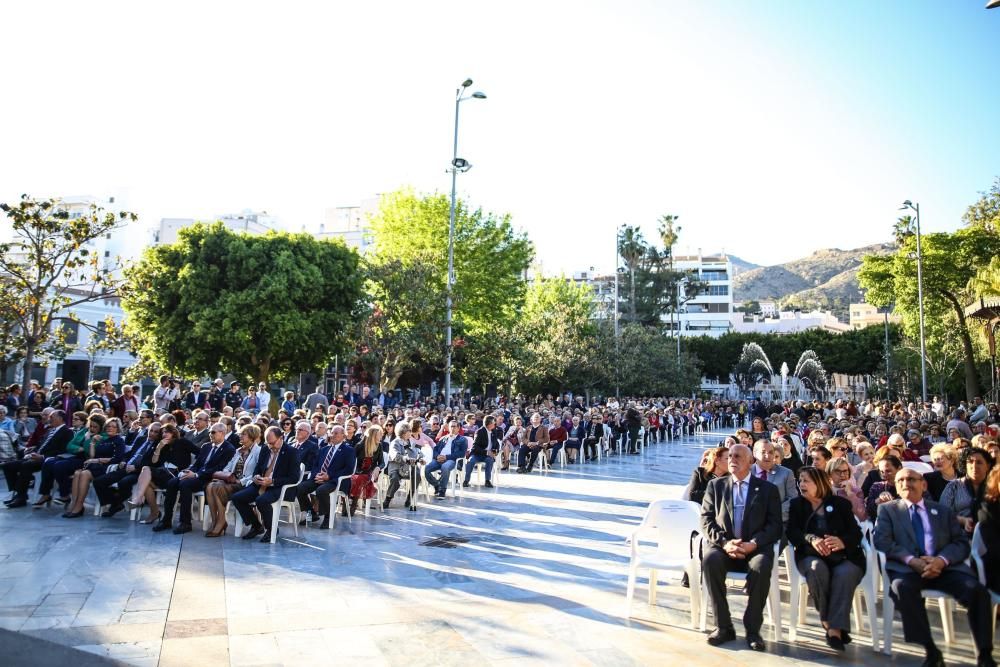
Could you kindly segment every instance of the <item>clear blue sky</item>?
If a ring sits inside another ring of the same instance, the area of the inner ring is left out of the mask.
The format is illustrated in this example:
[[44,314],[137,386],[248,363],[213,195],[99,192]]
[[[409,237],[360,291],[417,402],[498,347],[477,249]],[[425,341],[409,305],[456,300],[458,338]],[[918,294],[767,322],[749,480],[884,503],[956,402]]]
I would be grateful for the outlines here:
[[0,12],[8,31],[0,45],[3,89],[34,92],[5,99],[0,177],[0,199],[21,194],[118,196],[152,225],[162,217],[206,217],[250,208],[276,214],[289,229],[318,227],[324,208],[352,203],[407,183],[422,191],[447,191],[454,89],[467,75],[490,99],[463,103],[460,154],[476,166],[460,178],[460,194],[491,211],[508,212],[536,243],[546,273],[613,265],[615,228],[622,223],[639,224],[652,237],[659,214],[680,214],[682,249],[724,250],[763,265],[785,261],[824,247],[850,248],[887,239],[902,199],[920,202],[926,230],[955,229],[963,211],[1000,173],[1000,10],[985,11],[984,0],[809,1],[531,2],[209,3],[181,1],[162,11],[142,3],[9,2]]

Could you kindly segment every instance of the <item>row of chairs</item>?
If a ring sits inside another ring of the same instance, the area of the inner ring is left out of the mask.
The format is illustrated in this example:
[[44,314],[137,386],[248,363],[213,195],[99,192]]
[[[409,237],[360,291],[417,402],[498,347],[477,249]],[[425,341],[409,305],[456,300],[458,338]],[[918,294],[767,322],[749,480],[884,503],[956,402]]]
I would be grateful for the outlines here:
[[[707,587],[702,585],[701,564],[700,504],[685,500],[659,500],[650,504],[640,525],[627,540],[630,547],[630,560],[626,598],[630,617],[637,574],[640,569],[649,569],[648,604],[655,605],[658,580],[661,574],[686,575],[690,585],[691,627],[705,631],[707,624],[708,598]],[[875,550],[872,542],[874,529],[870,522],[862,522],[861,527],[864,538],[862,544],[866,557],[866,572],[855,593],[853,612],[856,633],[863,633],[862,597],[867,611],[868,629],[873,650],[879,650],[876,604],[878,591],[882,591],[882,652],[891,656],[894,604],[888,593],[890,582],[885,565],[885,554]],[[789,640],[796,641],[798,627],[805,624],[808,593],[805,581],[796,568],[792,548],[789,544],[783,554],[790,589]],[[779,547],[776,543],[767,608],[767,613],[775,642],[780,640],[782,630],[779,577]],[[954,643],[953,599],[941,592],[929,590],[922,595],[938,602],[942,620],[942,628],[946,643]],[[981,583],[986,584],[982,561],[985,547],[977,526],[973,536],[971,559],[975,562]],[[994,631],[1000,595],[991,591],[994,607]],[[745,581],[746,574],[729,573],[728,580]],[[640,542],[655,542],[656,550],[640,549]]]

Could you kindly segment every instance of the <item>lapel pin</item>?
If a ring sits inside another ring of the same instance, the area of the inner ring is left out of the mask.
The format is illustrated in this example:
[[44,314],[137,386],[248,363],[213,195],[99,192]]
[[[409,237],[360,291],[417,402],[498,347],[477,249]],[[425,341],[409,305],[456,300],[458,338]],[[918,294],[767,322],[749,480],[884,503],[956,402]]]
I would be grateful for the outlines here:
[[938,511],[937,510],[932,508],[931,511],[930,509],[932,515],[936,516],[938,515]]
[[833,511],[833,506],[828,505],[825,509],[827,511],[825,512],[832,513]]

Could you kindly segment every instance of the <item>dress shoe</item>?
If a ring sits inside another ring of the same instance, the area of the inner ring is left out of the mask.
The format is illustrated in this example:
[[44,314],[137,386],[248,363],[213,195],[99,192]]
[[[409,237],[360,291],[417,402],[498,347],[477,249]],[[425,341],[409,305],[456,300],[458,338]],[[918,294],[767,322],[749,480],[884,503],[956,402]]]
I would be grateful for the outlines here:
[[249,540],[253,539],[259,536],[264,534],[266,531],[262,525],[257,525],[255,526],[251,526],[242,539]]
[[171,523],[161,519],[158,523],[157,523],[152,527],[153,532],[160,532],[168,530],[171,528]]
[[33,509],[38,509],[44,506],[50,506],[52,502],[52,496],[43,496],[33,503],[32,504]]
[[519,474],[523,474],[527,471],[523,468],[520,468],[520,467],[516,469],[516,473]]
[[7,504],[8,508],[12,509],[24,507],[28,504],[26,500],[22,498],[18,498],[11,502]]
[[325,530],[329,529],[330,526],[329,519],[330,518],[324,517],[322,521],[319,525],[319,528]]
[[845,644],[842,637],[838,637],[827,634],[826,637],[826,642],[829,647],[835,650],[840,651],[845,651]]
[[470,482],[463,482],[462,485],[463,488],[468,488],[471,486]]
[[142,525],[156,525],[159,521],[159,515],[154,515],[156,516],[151,516],[141,520],[138,523]]
[[81,518],[84,514],[84,509],[76,512],[67,512],[62,515],[65,518]]
[[485,486],[487,488],[495,488],[493,484],[489,481],[486,481]]
[[717,646],[736,640],[736,634],[734,629],[730,627],[725,629],[721,628],[718,628],[708,635],[707,641],[708,645]]
[[977,661],[977,667],[997,667],[996,661],[990,656],[980,657]]
[[125,509],[124,505],[119,503],[112,506],[101,514],[101,518],[110,518],[119,512]]
[[944,667],[945,665],[943,658],[943,654],[935,647],[927,650],[925,659],[922,664],[922,667]]
[[270,543],[271,539],[270,533],[269,532],[265,532],[261,537],[259,541],[259,542],[264,543]]
[[181,523],[173,529],[173,534],[183,534],[192,531],[192,525],[190,524]]
[[849,632],[845,630],[841,630],[841,638],[845,646],[851,643],[852,639]]
[[751,650],[761,652],[765,651],[767,645],[759,634],[753,633],[755,634],[747,634],[746,641],[747,645]]

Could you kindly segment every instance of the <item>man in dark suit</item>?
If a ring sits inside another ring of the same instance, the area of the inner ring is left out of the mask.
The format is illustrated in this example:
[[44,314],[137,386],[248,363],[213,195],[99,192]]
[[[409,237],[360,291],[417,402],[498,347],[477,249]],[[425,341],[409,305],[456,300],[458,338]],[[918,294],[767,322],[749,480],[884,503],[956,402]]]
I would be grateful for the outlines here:
[[202,446],[193,465],[188,470],[183,470],[166,485],[162,519],[152,528],[156,533],[171,528],[173,509],[179,493],[180,501],[180,517],[178,526],[172,531],[177,535],[192,531],[191,507],[193,494],[204,491],[205,486],[210,482],[214,474],[222,470],[234,455],[235,450],[231,444],[226,441],[226,426],[217,423],[210,430],[210,442]]
[[200,448],[210,442],[209,423],[210,419],[208,414],[205,410],[200,410],[195,413],[191,428],[185,430],[185,437],[194,445]]
[[295,438],[288,443],[296,450],[298,458],[298,462],[304,465],[306,470],[311,470],[315,463],[319,449],[319,445],[316,439],[312,434],[312,424],[307,420],[299,420],[296,425]]
[[717,627],[708,637],[708,644],[715,646],[734,640],[736,636],[726,597],[726,576],[729,571],[747,572],[748,605],[743,618],[747,644],[754,651],[764,651],[765,644],[760,634],[764,609],[770,588],[774,545],[782,536],[781,504],[777,487],[751,474],[752,452],[746,445],[738,444],[730,448],[728,465],[730,474],[710,481],[703,498],[701,524],[706,543],[703,559],[703,571]]
[[944,665],[943,657],[933,640],[921,592],[926,589],[938,590],[950,595],[967,608],[970,628],[974,639],[978,667],[996,667],[993,657],[992,605],[989,593],[964,562],[971,552],[967,534],[947,506],[925,499],[926,483],[922,475],[915,470],[903,468],[896,475],[894,481],[899,498],[879,505],[873,543],[877,550],[886,554],[886,568],[891,581],[890,595],[901,615],[906,642],[923,644],[926,652],[925,667],[940,667]]
[[[345,443],[345,432],[342,426],[336,425],[331,428],[330,442],[320,449],[311,472],[310,478],[300,483],[296,488],[296,493],[303,515],[312,508],[309,495],[315,493],[318,506],[318,512],[323,518],[320,528],[325,529],[329,527],[331,509],[330,495],[336,491],[339,478],[354,474],[357,459],[354,448]],[[349,496],[351,481],[349,477],[340,482],[340,490]]]
[[110,518],[125,508],[124,503],[126,499],[130,498],[132,489],[137,481],[143,465],[143,461],[148,459],[160,439],[162,425],[157,421],[152,421],[146,430],[146,437],[141,440],[137,439],[125,464],[94,479],[93,484],[100,505],[109,507],[102,514],[102,518]]
[[[272,503],[276,502],[281,489],[284,485],[295,483],[299,478],[299,462],[296,450],[288,445],[284,445],[281,429],[271,425],[265,432],[266,448],[261,449],[254,472],[253,483],[233,494],[230,499],[243,521],[249,528],[242,538],[248,540],[262,535],[260,542],[269,542],[272,513]],[[256,506],[257,514],[252,510],[251,505]]]
[[65,425],[65,412],[57,408],[48,415],[48,429],[41,444],[37,450],[27,450],[23,459],[4,464],[4,472],[8,479],[16,479],[14,486],[15,496],[4,504],[11,509],[23,507],[27,505],[28,491],[35,472],[41,470],[43,461],[49,457],[54,457],[66,452],[67,446],[73,437],[73,431]]
[[205,409],[207,406],[207,395],[201,391],[201,387],[200,382],[196,381],[192,383],[190,391],[186,393],[182,401],[182,406],[186,409],[192,411],[199,409]]
[[463,483],[463,487],[469,487],[473,469],[476,464],[483,463],[485,468],[486,488],[492,488],[491,475],[496,455],[500,448],[499,437],[495,430],[496,422],[494,415],[485,416],[484,425],[476,431],[472,447],[471,456],[464,463],[466,469]]
[[[468,441],[466,437],[460,434],[460,425],[456,418],[451,418],[449,422],[449,435],[441,439],[433,449],[432,461],[425,466],[425,476],[429,484],[436,489],[435,498],[440,500],[445,497],[451,473],[459,459],[464,459],[468,446]],[[440,476],[436,479],[433,473],[440,470]]]

